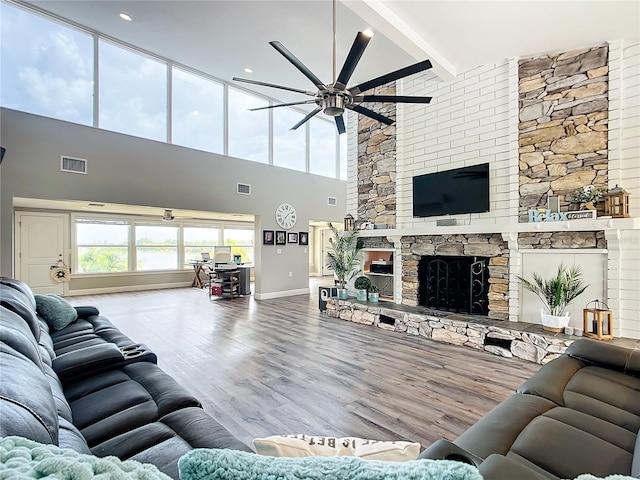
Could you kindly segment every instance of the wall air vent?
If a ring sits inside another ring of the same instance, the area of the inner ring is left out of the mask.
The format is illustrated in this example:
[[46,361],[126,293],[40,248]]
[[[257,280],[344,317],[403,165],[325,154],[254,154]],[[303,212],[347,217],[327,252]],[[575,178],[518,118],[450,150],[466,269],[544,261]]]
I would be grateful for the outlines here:
[[328,205],[331,206],[337,206],[337,198],[335,197],[328,197]]
[[83,159],[65,156],[61,156],[61,171],[65,172],[83,174],[87,174],[87,160]]
[[251,185],[249,184],[238,183],[237,186],[237,193],[240,194],[247,195],[251,195]]

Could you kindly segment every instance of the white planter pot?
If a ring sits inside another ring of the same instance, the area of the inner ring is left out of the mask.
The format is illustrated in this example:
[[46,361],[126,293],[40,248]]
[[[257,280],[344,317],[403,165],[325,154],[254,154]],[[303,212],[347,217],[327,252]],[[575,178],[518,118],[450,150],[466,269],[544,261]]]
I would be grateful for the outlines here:
[[346,288],[338,288],[337,291],[337,296],[339,300],[343,300],[347,299],[348,295],[348,292]]
[[356,297],[358,301],[366,301],[367,299],[367,290],[365,289],[358,289],[356,292]]
[[541,319],[543,325],[543,329],[550,331],[556,332],[560,332],[564,331],[564,328],[568,326],[570,321],[570,315],[571,314],[567,313],[563,316],[557,316],[551,315],[545,312],[542,308],[540,313]]
[[368,294],[368,298],[370,302],[378,302],[379,300],[379,292],[371,292]]

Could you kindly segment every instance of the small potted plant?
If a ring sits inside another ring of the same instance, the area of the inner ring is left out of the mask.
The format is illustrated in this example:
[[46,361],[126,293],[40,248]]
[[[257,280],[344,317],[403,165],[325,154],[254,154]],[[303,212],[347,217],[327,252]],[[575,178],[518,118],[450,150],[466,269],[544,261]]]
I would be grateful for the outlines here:
[[603,196],[603,192],[599,190],[596,186],[591,184],[584,186],[578,190],[573,194],[573,202],[579,204],[580,211],[587,209],[592,210],[596,210],[596,204],[601,200]]
[[541,310],[541,321],[545,330],[560,332],[570,323],[570,313],[564,313],[569,304],[577,297],[584,292],[589,285],[584,283],[582,270],[580,266],[568,267],[561,263],[555,276],[545,280],[539,275],[533,272],[531,281],[518,276],[524,288],[538,296],[545,306]]
[[358,238],[358,230],[340,232],[331,222],[329,226],[334,236],[329,239],[330,246],[326,256],[326,264],[327,268],[334,271],[338,285],[338,299],[347,299],[347,283],[360,271],[360,264],[362,257],[362,245]]
[[367,301],[367,294],[369,290],[372,285],[370,279],[363,275],[356,278],[354,282],[354,286],[356,290],[357,301]]
[[370,302],[378,302],[379,300],[379,289],[377,285],[372,284],[369,288],[368,293],[368,298]]

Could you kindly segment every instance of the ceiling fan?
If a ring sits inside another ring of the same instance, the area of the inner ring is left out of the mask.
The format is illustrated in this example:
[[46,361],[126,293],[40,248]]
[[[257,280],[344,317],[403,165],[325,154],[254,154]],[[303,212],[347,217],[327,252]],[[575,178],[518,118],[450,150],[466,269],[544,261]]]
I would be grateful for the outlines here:
[[336,0],[333,0],[333,83],[325,84],[316,76],[296,57],[278,41],[268,42],[318,88],[317,92],[306,91],[290,87],[247,79],[234,77],[234,81],[275,88],[303,94],[314,98],[301,101],[267,106],[249,109],[253,111],[282,107],[315,103],[317,107],[290,129],[295,130],[321,111],[328,116],[334,117],[339,134],[345,133],[345,123],[342,115],[346,109],[354,111],[388,125],[394,124],[394,120],[364,107],[359,104],[376,102],[389,103],[427,103],[431,102],[431,97],[413,96],[379,95],[362,95],[362,93],[384,84],[424,71],[432,67],[430,60],[421,61],[415,64],[389,73],[347,89],[347,84],[373,35],[371,31],[358,32],[340,72],[336,78]]

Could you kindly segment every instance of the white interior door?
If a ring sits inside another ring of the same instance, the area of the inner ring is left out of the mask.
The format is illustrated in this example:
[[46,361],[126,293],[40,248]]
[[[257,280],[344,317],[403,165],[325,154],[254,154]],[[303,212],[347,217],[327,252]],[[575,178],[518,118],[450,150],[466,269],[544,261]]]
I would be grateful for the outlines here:
[[333,271],[327,268],[325,258],[326,260],[326,252],[330,250],[330,245],[329,241],[333,234],[330,229],[322,229],[321,232],[321,267],[322,275],[333,275]]
[[18,248],[17,261],[18,268],[16,274],[17,278],[28,284],[35,294],[53,294],[64,295],[66,283],[57,283],[52,281],[50,277],[50,267],[60,259],[65,259],[65,226],[67,216],[62,214],[30,213],[17,213],[16,238],[15,244]]

